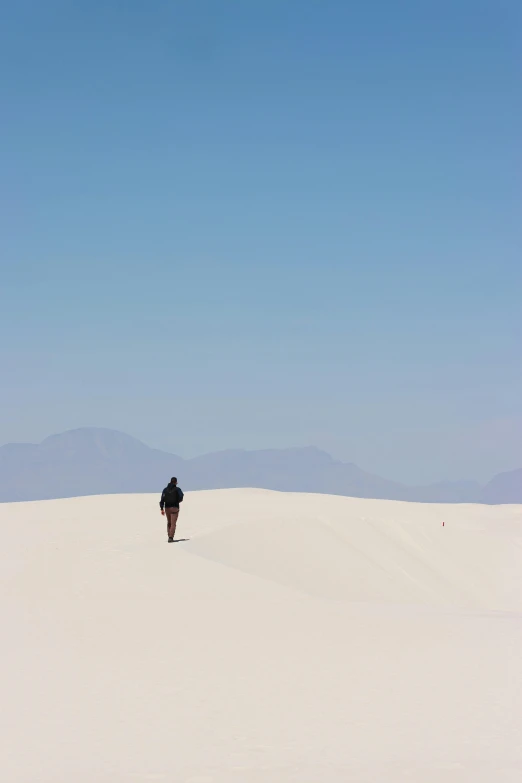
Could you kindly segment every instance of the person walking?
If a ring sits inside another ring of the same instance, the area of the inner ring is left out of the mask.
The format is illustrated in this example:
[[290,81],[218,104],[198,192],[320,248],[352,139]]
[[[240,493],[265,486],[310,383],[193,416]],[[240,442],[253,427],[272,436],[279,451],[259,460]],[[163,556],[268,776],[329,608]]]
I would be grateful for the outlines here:
[[173,477],[163,491],[161,497],[160,504],[161,514],[166,516],[167,520],[168,543],[174,542],[174,539],[179,512],[179,504],[183,501],[184,495],[181,489],[177,485],[177,478]]

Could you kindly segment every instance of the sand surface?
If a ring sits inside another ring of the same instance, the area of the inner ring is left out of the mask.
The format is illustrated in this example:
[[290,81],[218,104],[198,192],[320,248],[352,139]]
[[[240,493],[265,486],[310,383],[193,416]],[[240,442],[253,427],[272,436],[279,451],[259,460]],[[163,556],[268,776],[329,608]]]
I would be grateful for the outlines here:
[[177,538],[189,539],[168,545],[156,495],[107,496],[0,505],[1,540],[0,569],[2,728],[0,735],[1,779],[9,783],[399,783],[518,783],[522,778],[522,506],[430,505],[241,489],[188,493],[180,515]]

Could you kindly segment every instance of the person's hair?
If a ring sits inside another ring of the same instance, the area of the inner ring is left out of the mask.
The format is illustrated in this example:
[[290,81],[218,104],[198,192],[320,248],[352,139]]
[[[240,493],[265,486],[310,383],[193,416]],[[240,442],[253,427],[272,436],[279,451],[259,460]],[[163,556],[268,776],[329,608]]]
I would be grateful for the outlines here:
[[177,479],[176,477],[172,477],[171,479],[171,483],[177,483]]

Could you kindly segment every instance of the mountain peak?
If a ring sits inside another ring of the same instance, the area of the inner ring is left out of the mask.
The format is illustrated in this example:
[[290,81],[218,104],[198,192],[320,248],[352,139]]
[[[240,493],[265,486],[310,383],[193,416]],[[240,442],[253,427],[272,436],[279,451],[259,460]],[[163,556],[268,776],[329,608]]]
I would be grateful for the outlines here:
[[40,445],[43,449],[70,448],[81,448],[92,447],[103,450],[106,449],[126,449],[133,448],[147,449],[150,448],[137,439],[120,431],[107,428],[87,427],[83,427],[66,431],[52,435],[44,439]]
[[493,504],[503,503],[508,504],[515,504],[522,503],[522,469],[519,469],[497,474],[486,486],[483,491],[483,502]]

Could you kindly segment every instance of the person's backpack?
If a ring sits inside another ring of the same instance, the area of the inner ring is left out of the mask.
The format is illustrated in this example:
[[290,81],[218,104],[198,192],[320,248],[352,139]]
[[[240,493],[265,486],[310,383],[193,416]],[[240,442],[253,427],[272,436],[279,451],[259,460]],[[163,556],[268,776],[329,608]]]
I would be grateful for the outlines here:
[[165,507],[172,507],[183,501],[183,493],[179,487],[169,485],[166,489],[165,493],[164,498]]

